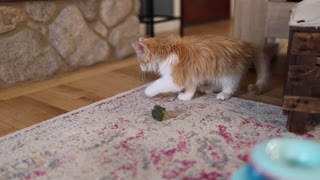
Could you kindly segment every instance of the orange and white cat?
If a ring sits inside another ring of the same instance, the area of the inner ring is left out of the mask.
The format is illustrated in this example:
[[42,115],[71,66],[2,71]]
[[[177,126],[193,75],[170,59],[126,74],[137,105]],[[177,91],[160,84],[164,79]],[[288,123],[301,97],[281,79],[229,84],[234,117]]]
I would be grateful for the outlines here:
[[178,98],[182,100],[191,100],[197,90],[204,93],[219,92],[215,98],[222,100],[228,99],[237,91],[241,77],[247,70],[251,63],[254,63],[257,71],[257,80],[254,86],[252,83],[248,87],[249,92],[256,93],[261,93],[267,86],[269,75],[268,63],[263,53],[251,43],[241,41],[230,37],[212,36],[195,36],[180,38],[176,37],[156,38],[140,38],[138,42],[131,43],[136,52],[142,72],[154,72],[158,73],[162,76],[146,88],[145,93],[148,97],[152,97],[162,93],[168,93],[170,92],[179,93]]

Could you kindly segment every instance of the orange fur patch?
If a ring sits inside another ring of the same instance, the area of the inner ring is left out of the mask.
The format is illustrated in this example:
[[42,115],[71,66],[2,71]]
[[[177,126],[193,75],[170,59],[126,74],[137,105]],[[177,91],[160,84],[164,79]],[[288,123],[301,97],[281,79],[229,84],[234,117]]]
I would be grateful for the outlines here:
[[152,38],[146,39],[140,43],[147,49],[145,59],[145,63],[149,63],[156,60],[163,61],[170,55],[174,53],[178,58],[178,63],[173,66],[172,75],[174,81],[177,85],[184,86],[190,83],[193,84],[193,80],[202,81],[210,80],[213,77],[218,77],[231,74],[244,72],[250,64],[252,62],[257,58],[258,50],[252,43],[244,42],[230,37],[212,36],[198,36],[196,37],[191,37],[179,38],[175,37],[159,38]]

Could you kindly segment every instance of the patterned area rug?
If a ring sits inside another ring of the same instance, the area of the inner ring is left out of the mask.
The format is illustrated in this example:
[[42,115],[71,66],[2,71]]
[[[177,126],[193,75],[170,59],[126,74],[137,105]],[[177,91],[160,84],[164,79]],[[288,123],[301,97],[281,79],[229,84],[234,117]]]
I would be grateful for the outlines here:
[[[237,168],[246,162],[250,148],[255,144],[269,138],[282,136],[289,137],[297,136],[287,132],[285,127],[286,119],[282,114],[282,109],[276,106],[235,98],[225,101],[219,101],[215,99],[215,93],[198,97],[191,101],[185,102],[180,101],[174,96],[148,98],[144,96],[142,87],[99,102],[0,138],[0,179],[99,179],[103,180],[122,179],[154,180],[161,179],[181,179],[186,180],[209,179],[226,179]],[[155,104],[166,107],[169,112],[169,118],[161,122],[154,120],[151,115],[151,110]],[[305,138],[314,138],[319,139],[320,134],[318,129],[303,136]]]

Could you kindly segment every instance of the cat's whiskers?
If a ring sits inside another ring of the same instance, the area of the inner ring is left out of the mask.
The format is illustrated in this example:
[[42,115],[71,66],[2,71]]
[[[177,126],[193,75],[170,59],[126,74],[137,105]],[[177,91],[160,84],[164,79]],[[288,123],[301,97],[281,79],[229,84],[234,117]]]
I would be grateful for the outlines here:
[[146,73],[144,71],[140,71],[140,73],[142,81],[146,81]]
[[154,73],[158,72],[158,64],[157,63],[153,63],[150,67],[150,71]]

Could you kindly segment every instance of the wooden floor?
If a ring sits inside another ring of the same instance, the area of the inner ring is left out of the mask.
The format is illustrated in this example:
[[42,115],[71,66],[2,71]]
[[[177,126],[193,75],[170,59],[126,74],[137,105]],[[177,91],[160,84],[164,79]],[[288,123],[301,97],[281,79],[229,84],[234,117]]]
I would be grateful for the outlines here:
[[[156,77],[148,74],[145,79],[142,77],[135,56],[130,58],[111,64],[101,64],[86,69],[52,78],[48,80],[21,85],[9,88],[0,88],[0,136],[4,135],[43,121],[56,116],[73,110],[100,100],[139,86],[151,81]],[[246,89],[249,82],[255,82],[255,72],[249,72],[243,79],[242,84],[237,96],[243,98],[277,105],[281,105],[282,97],[282,87],[284,67],[284,58],[279,57],[273,65],[272,72],[273,77],[271,90],[263,95],[257,96],[253,96],[248,94]],[[190,26],[185,28],[185,35],[204,34],[209,33],[223,35],[231,35],[232,23],[228,20],[220,21]]]

